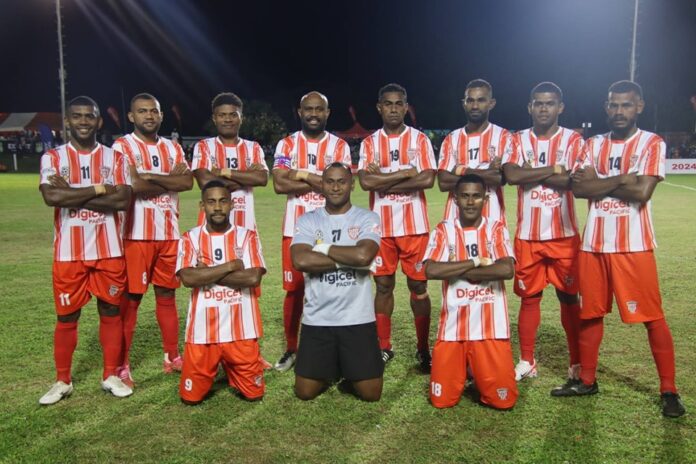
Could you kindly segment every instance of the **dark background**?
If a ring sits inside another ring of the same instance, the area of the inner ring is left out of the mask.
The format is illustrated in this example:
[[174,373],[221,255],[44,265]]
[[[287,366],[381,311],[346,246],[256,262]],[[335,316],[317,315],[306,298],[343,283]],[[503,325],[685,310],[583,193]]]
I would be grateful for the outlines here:
[[[628,77],[634,0],[398,1],[313,2],[142,0],[62,0],[68,99],[85,93],[96,99],[104,112],[109,105],[121,110],[135,92],[148,91],[158,96],[165,111],[164,134],[174,126],[171,105],[179,105],[183,119],[182,135],[199,135],[210,112],[210,99],[220,91],[235,91],[246,101],[253,99],[270,102],[292,130],[298,127],[292,113],[301,95],[314,88],[328,95],[333,112],[328,124],[330,130],[343,130],[353,124],[347,109],[352,104],[361,123],[369,129],[381,125],[373,106],[379,86],[392,81],[406,86],[420,126],[431,129],[452,129],[464,123],[460,102],[466,82],[479,76],[492,82],[498,103],[490,119],[506,128],[521,129],[529,124],[526,105],[530,88],[542,80],[553,80],[565,91],[566,110],[561,123],[576,128],[583,121],[593,121],[595,132],[605,128],[602,106],[609,84]],[[637,81],[643,86],[648,107],[642,119],[642,127],[659,131],[693,130],[695,117],[688,98],[696,93],[696,0],[640,0]],[[59,111],[58,54],[54,0],[0,0],[0,56],[4,67],[0,75],[0,112]]]

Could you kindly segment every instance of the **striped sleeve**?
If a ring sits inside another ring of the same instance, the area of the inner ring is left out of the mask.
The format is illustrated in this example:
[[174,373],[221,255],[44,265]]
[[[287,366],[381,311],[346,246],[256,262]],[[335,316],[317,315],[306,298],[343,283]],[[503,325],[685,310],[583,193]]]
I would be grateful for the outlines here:
[[573,172],[587,167],[594,166],[592,158],[592,151],[593,139],[590,139],[583,145],[579,155],[576,160],[575,164],[573,168]]
[[48,177],[58,174],[58,156],[54,150],[50,150],[42,155],[40,163],[40,184],[50,184]]
[[456,161],[452,154],[452,136],[450,132],[445,138],[441,146],[440,155],[438,166],[438,170],[443,170],[450,171],[456,166]]
[[291,147],[288,138],[278,141],[274,158],[273,169],[278,169],[287,170],[291,169],[291,155],[290,157]]
[[242,260],[243,260],[245,269],[252,268],[266,268],[264,258],[263,260],[261,244],[259,240],[258,235],[255,230],[247,230],[244,238],[243,247],[243,253]]
[[174,159],[175,164],[180,164],[185,162],[185,159],[183,150],[182,146],[178,143],[174,143],[176,153]]
[[257,142],[253,142],[252,159],[252,164],[260,164],[264,169],[264,170],[268,171],[268,167],[265,162],[265,156],[263,151],[261,147]]
[[432,144],[430,140],[426,135],[421,133],[419,134],[420,140],[418,141],[419,155],[418,160],[419,160],[417,168],[419,172],[427,170],[432,170],[436,169],[436,164]]
[[444,262],[448,261],[447,250],[446,229],[444,223],[440,222],[430,234],[429,241],[421,261],[424,262],[428,260],[431,260],[439,262]]
[[127,156],[121,154],[120,152],[115,151],[113,152],[114,160],[113,172],[114,176],[114,185],[131,185],[131,181],[129,165],[127,161]]
[[568,151],[566,159],[566,169],[571,170],[575,167],[579,159],[582,155],[584,148],[585,143],[581,135],[575,132],[574,135],[571,135],[571,139],[568,144]]
[[646,156],[642,157],[643,161],[639,167],[639,171],[640,175],[653,176],[659,177],[662,181],[665,177],[665,166],[666,146],[664,141],[659,136],[654,136],[654,140],[651,140],[647,150]]
[[509,146],[504,150],[501,162],[501,165],[509,164],[513,164],[521,167],[524,163],[524,158],[522,154],[522,146],[519,133],[512,136]]
[[207,147],[206,142],[202,140],[197,142],[195,146],[192,160],[191,169],[194,171],[198,169],[211,169],[210,162],[210,158]]
[[177,273],[181,270],[186,268],[195,267],[197,264],[197,255],[190,237],[189,233],[186,233],[179,239],[177,259],[175,272]]
[[491,254],[491,258],[495,261],[503,258],[510,257],[514,258],[514,254],[510,239],[509,232],[503,223],[497,221],[492,225],[491,240],[491,249],[489,250]]
[[369,164],[373,162],[374,154],[372,147],[372,138],[368,137],[362,141],[360,146],[359,157],[358,170],[362,170],[366,169]]

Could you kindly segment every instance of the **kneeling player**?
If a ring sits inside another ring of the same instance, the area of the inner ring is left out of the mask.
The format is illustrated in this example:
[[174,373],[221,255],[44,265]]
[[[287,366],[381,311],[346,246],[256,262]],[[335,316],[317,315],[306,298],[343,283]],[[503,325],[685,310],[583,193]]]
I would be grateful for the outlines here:
[[431,386],[430,397],[431,403],[438,408],[452,407],[458,403],[466,385],[467,367],[471,367],[482,404],[498,409],[509,409],[514,406],[518,395],[511,348],[504,280],[514,276],[514,261],[507,228],[499,221],[490,222],[481,215],[487,200],[484,180],[476,175],[464,175],[457,183],[455,190],[455,201],[458,211],[458,218],[441,222],[431,234],[424,258],[426,278],[443,280],[442,307],[437,340],[432,356]]
[[184,360],[179,389],[181,400],[187,404],[199,404],[209,392],[221,361],[231,384],[247,400],[261,400],[265,389],[258,340],[262,333],[261,318],[255,287],[259,286],[262,276],[266,271],[256,231],[234,226],[230,222],[231,197],[228,189],[220,181],[211,181],[203,187],[201,206],[207,219],[204,224],[190,230],[181,238],[177,266],[177,274],[184,286],[192,288],[187,319]]
[[354,184],[350,169],[341,163],[332,163],[322,174],[322,192],[326,199],[326,206],[305,214],[299,218],[291,247],[292,266],[305,274],[305,294],[304,315],[295,371],[295,392],[299,399],[312,400],[339,378],[345,379],[343,385],[364,401],[377,401],[381,396],[384,366],[377,337],[370,276],[370,267],[379,249],[380,237],[379,217],[375,213],[351,205],[349,197]]

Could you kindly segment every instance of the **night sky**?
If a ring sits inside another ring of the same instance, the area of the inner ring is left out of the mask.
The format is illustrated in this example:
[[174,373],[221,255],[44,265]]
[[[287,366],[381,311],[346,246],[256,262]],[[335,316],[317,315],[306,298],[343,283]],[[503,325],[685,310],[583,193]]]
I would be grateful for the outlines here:
[[[466,81],[480,77],[491,81],[498,104],[490,120],[514,130],[529,126],[526,105],[530,88],[542,80],[553,80],[565,91],[566,110],[561,123],[575,128],[583,121],[592,121],[598,131],[605,127],[602,106],[609,83],[628,77],[634,0],[397,1],[309,2],[142,0],[62,0],[66,57],[68,98],[83,94],[93,96],[104,110],[109,106],[122,108],[122,91],[126,102],[137,92],[148,91],[159,97],[165,111],[164,133],[170,130],[174,119],[170,109],[175,104],[181,108],[184,135],[203,135],[201,128],[210,112],[210,100],[219,91],[233,91],[246,100],[256,99],[270,102],[292,130],[297,127],[291,111],[302,94],[315,89],[327,94],[332,110],[328,128],[341,131],[353,124],[347,109],[352,103],[362,124],[369,129],[381,125],[374,108],[378,87],[392,81],[406,86],[420,126],[431,129],[453,129],[465,123],[460,103]],[[643,127],[662,131],[693,129],[694,115],[688,98],[696,93],[696,0],[640,0],[637,81],[643,85],[648,108],[641,121]],[[0,89],[0,112],[59,111],[58,56],[54,0],[0,0],[0,54],[3,64]]]

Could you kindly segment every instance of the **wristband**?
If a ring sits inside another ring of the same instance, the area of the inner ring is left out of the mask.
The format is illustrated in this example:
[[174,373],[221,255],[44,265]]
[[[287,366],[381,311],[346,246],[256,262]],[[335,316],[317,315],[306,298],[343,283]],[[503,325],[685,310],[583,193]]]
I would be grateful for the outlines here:
[[312,251],[320,253],[325,255],[328,256],[330,247],[331,247],[331,244],[321,243],[320,244],[316,244],[312,249]]
[[553,170],[555,175],[561,174],[562,170],[562,166],[558,165],[554,165],[554,169]]
[[455,175],[459,176],[463,176],[466,172],[467,168],[468,167],[460,165],[455,168]]
[[106,193],[106,189],[104,185],[100,184],[98,184],[93,186],[95,191],[96,196],[100,196],[105,194]]
[[297,171],[296,177],[300,180],[304,180],[308,178],[309,176],[309,172],[305,171]]
[[479,267],[481,265],[481,261],[479,257],[474,257],[473,259],[472,257],[473,264],[474,262],[474,267]]
[[220,175],[223,177],[230,178],[231,176],[231,169],[227,168],[225,168],[221,170]]

